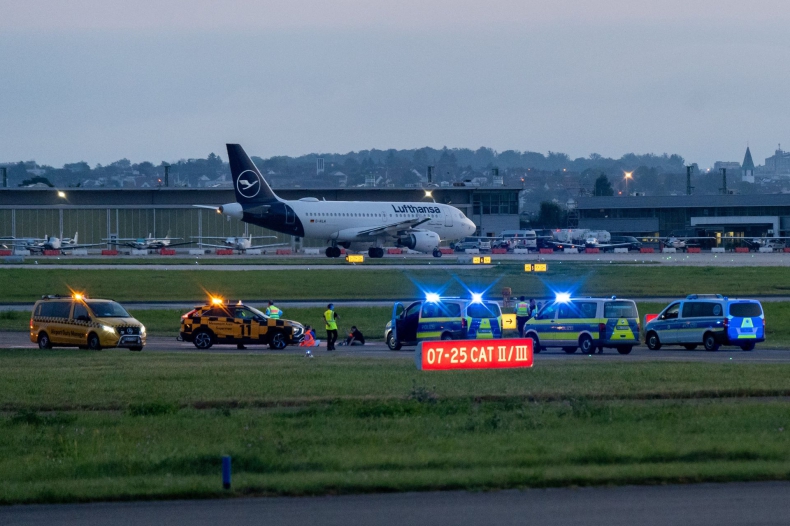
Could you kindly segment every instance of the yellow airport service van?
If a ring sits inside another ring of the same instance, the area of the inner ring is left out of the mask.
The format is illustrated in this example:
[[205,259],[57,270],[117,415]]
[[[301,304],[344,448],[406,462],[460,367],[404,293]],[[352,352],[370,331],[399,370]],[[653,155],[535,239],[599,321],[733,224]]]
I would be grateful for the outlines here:
[[81,294],[73,294],[72,296],[46,295],[35,303],[30,320],[30,340],[42,349],[72,346],[84,349],[99,350],[106,348],[127,348],[133,351],[141,351],[146,343],[146,330],[142,323],[135,319],[117,302],[104,299],[90,299]]

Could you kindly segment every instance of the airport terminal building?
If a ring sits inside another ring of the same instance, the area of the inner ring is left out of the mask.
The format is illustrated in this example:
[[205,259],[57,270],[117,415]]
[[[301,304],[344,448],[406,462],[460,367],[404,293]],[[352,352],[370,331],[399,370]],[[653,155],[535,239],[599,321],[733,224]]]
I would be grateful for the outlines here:
[[616,234],[640,237],[653,236],[666,236],[672,233],[695,231],[697,235],[713,235],[718,234],[736,236],[790,236],[790,194],[760,194],[756,195],[704,195],[619,197],[615,196],[578,198],[579,228],[602,229]]
[[[124,189],[111,188],[89,189],[72,188],[62,189],[63,197],[54,188],[0,188],[0,237],[42,237],[49,235],[72,237],[75,232],[79,232],[79,243],[101,243],[102,239],[117,238],[163,237],[168,235],[188,241],[193,237],[276,236],[276,239],[261,240],[260,244],[283,242],[291,243],[293,248],[326,246],[322,240],[299,240],[236,220],[230,220],[209,210],[196,208],[192,205],[219,205],[236,201],[233,189],[173,188]],[[502,230],[519,229],[519,195],[521,188],[499,187],[452,187],[431,189],[432,196],[428,197],[424,189],[386,188],[274,189],[282,199],[293,200],[309,197],[334,201],[440,202],[457,207],[476,223],[480,235],[498,235]]]

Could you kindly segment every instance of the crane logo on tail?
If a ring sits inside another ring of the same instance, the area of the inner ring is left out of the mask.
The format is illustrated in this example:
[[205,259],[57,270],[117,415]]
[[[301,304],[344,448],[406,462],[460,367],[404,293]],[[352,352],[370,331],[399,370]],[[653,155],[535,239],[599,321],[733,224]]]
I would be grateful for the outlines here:
[[252,170],[245,170],[239,175],[236,183],[236,187],[239,193],[244,197],[249,199],[255,197],[260,191],[261,186],[258,175]]

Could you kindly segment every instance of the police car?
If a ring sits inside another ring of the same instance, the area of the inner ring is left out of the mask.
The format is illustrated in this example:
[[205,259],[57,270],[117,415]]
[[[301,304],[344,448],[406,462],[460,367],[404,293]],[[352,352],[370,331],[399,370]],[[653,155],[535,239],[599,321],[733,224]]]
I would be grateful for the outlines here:
[[730,299],[718,294],[713,295],[693,294],[684,299],[673,302],[645,325],[645,342],[650,350],[657,350],[666,345],[680,345],[691,351],[701,344],[708,351],[717,351],[720,345],[731,345],[738,346],[745,351],[753,350],[756,344],[765,340],[765,319],[763,310],[759,301],[746,299]]
[[502,338],[502,314],[499,305],[495,302],[483,300],[482,295],[474,294],[472,299],[442,298],[437,294],[427,294],[425,300],[413,302],[406,307],[401,303],[394,303],[391,320],[385,325],[385,339],[390,350],[398,350],[403,346],[416,345],[419,341],[430,340],[476,339],[487,339]]
[[259,344],[268,345],[272,349],[280,350],[291,344],[298,344],[304,338],[304,327],[295,321],[270,318],[260,311],[241,302],[233,304],[213,297],[209,304],[196,307],[181,317],[179,340],[191,342],[199,349],[207,349],[216,344]]
[[562,293],[542,308],[535,317],[527,321],[524,326],[524,337],[533,339],[533,348],[536,353],[548,347],[561,347],[566,353],[573,354],[578,348],[585,354],[593,354],[596,350],[601,353],[604,348],[615,348],[621,355],[630,353],[634,345],[638,345],[640,332],[637,307],[633,300],[614,298],[572,298],[567,294]]

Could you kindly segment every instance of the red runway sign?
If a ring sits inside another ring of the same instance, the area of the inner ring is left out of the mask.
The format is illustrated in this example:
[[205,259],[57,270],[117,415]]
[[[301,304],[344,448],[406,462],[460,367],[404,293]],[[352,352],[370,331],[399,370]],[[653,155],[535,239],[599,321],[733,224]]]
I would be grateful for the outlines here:
[[457,340],[425,341],[418,344],[415,356],[415,362],[418,369],[423,370],[453,370],[514,368],[531,367],[533,363],[533,348],[531,339],[499,339],[497,340]]

